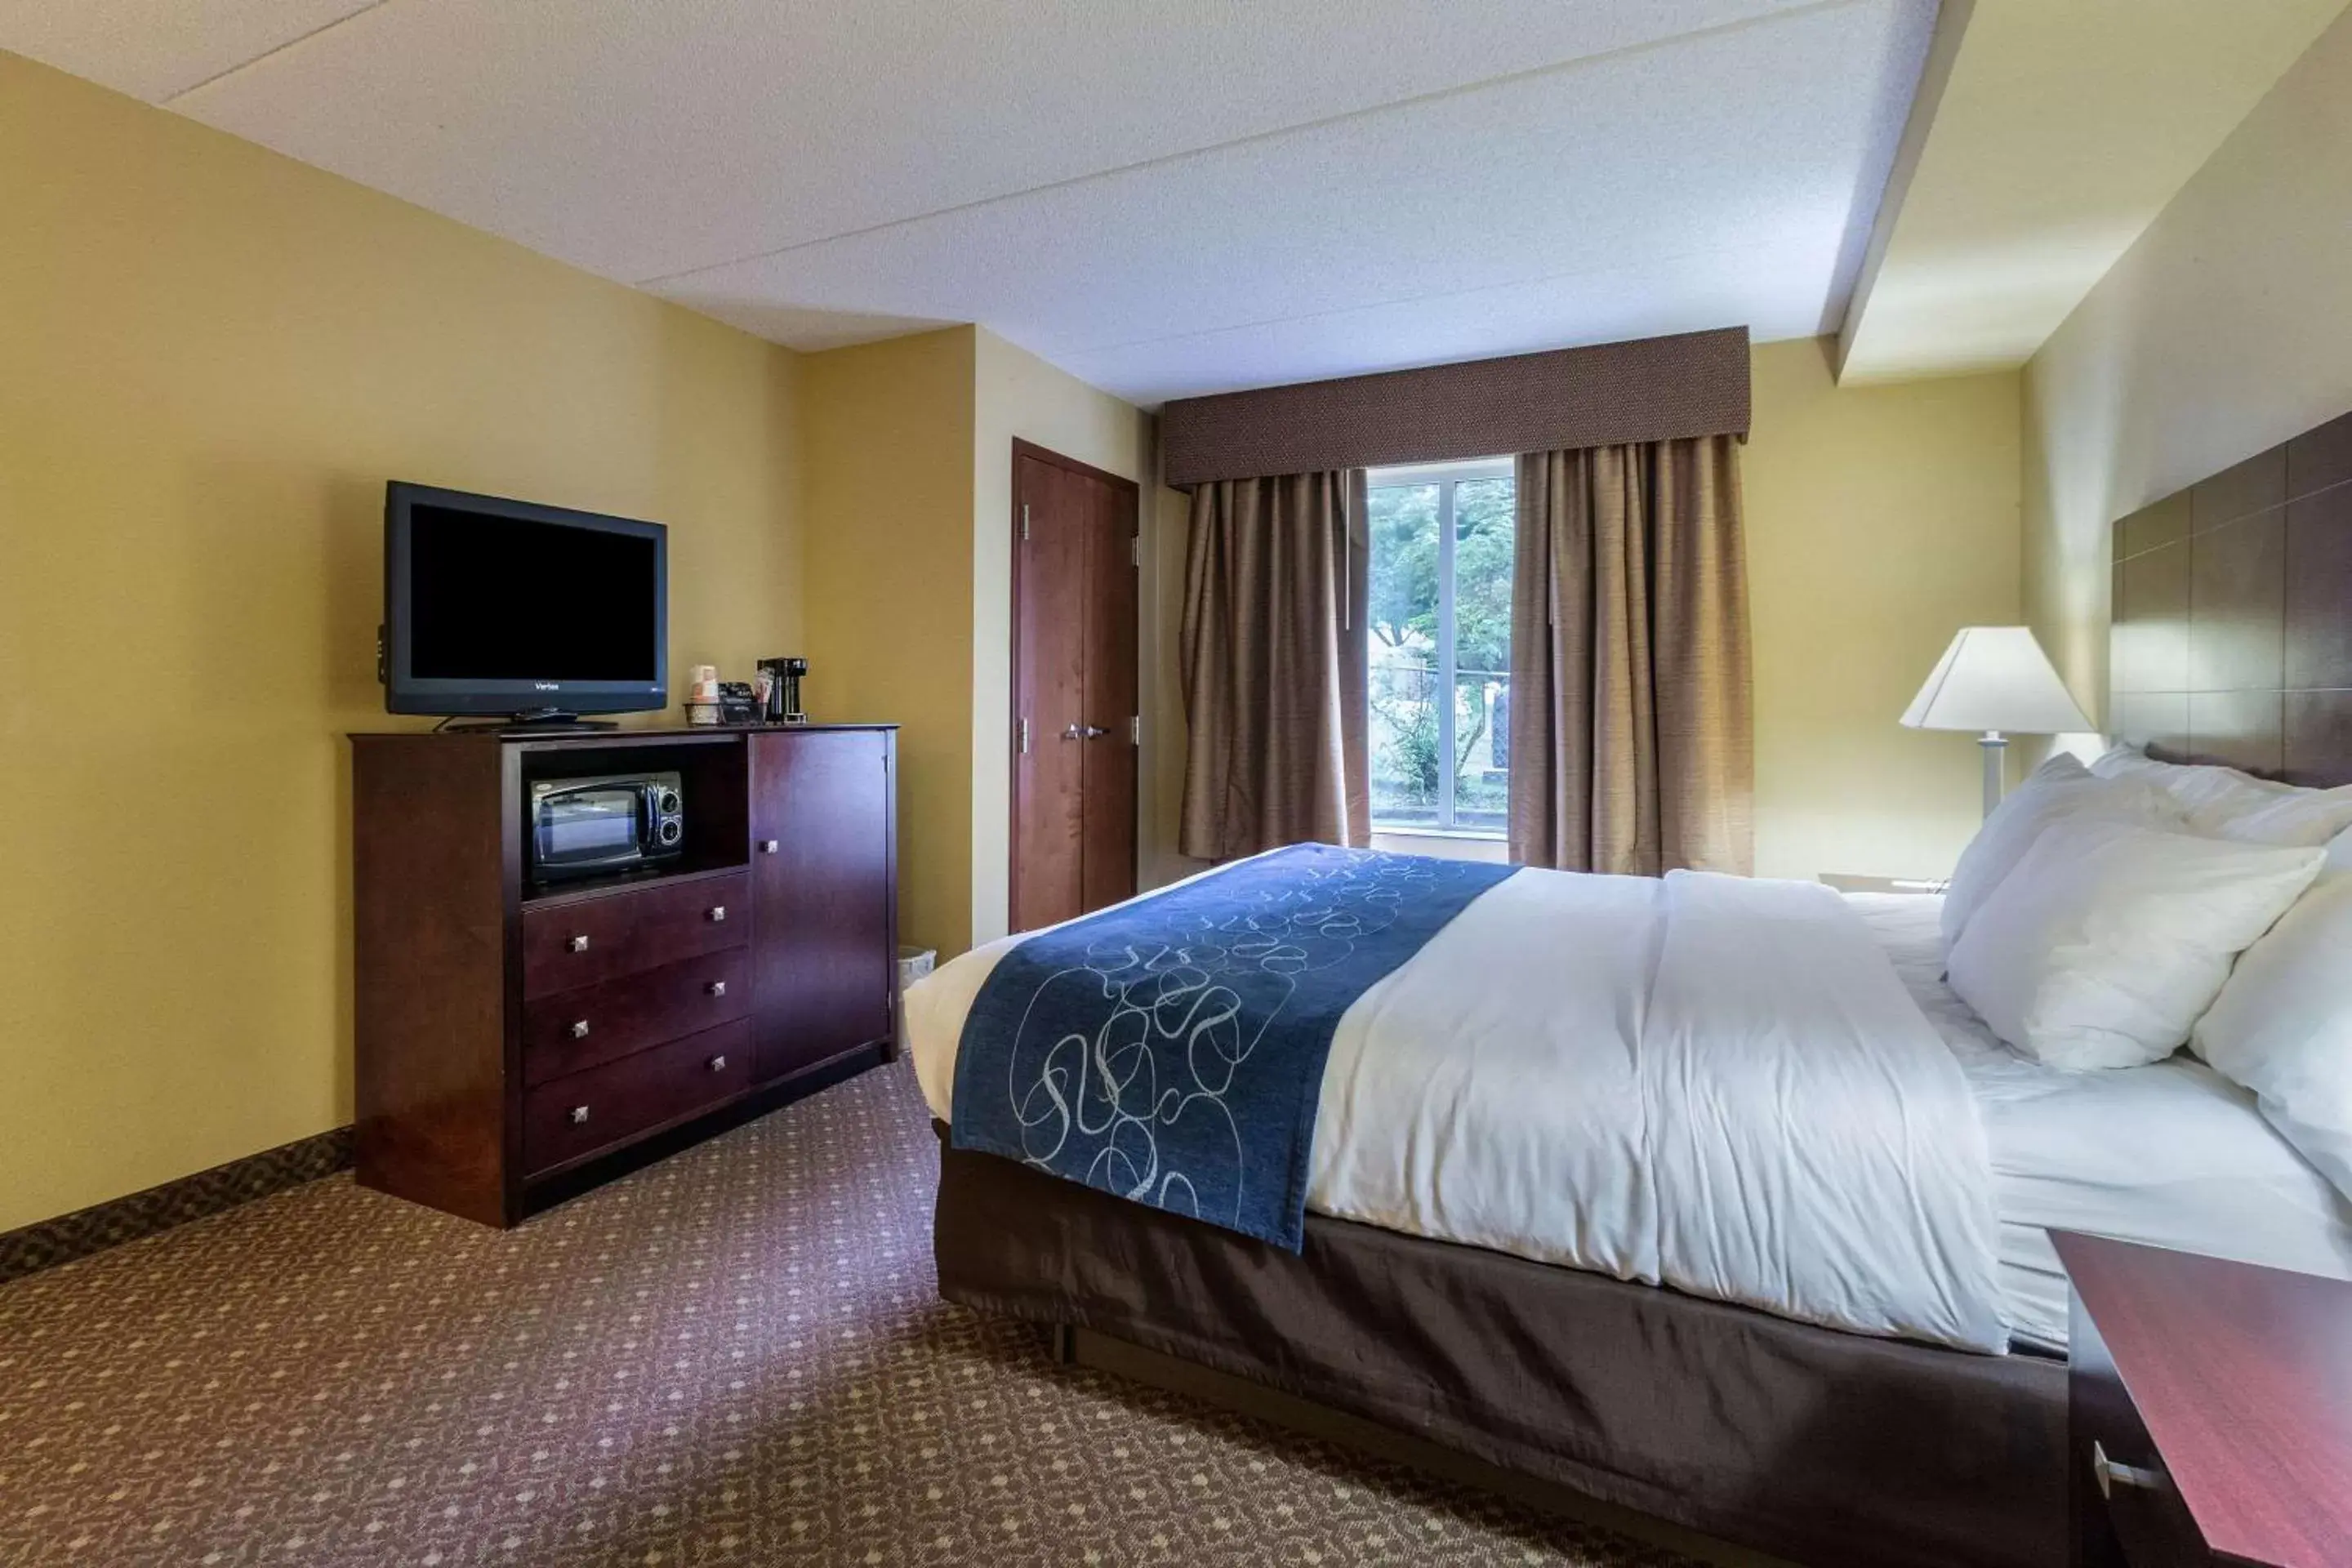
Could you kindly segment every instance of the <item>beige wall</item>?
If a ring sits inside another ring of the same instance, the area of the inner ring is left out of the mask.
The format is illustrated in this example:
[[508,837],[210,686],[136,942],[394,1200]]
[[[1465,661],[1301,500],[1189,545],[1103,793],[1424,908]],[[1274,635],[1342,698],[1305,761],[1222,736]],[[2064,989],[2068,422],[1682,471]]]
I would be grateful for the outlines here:
[[1150,460],[1151,421],[1133,406],[1088,386],[985,330],[967,326],[807,356],[803,436],[809,478],[806,578],[812,668],[810,709],[815,717],[895,720],[903,725],[900,821],[902,938],[947,956],[1003,933],[1007,921],[1013,441],[1016,437],[1126,478],[1140,478]]
[[2102,716],[2105,703],[2110,528],[2114,519],[2352,408],[2352,13],[2331,26],[2193,177],[2027,366],[2024,592],[2028,616],[2088,712]]
[[896,721],[900,724],[899,847],[901,941],[950,954],[967,947],[971,932],[974,478],[974,330],[962,327],[809,355],[803,363],[807,484],[804,575],[810,673],[806,705],[818,720]]
[[[1824,871],[1921,875],[1946,874],[1981,818],[1979,754],[1970,737],[1905,731],[1895,721],[1958,626],[2015,623],[2019,615],[2019,377],[2015,372],[1842,391],[1830,377],[1830,339],[1766,344],[1753,352],[1754,426],[1743,463],[1756,670],[1758,868],[1762,875],[1809,878]],[[1183,760],[1176,647],[1186,521],[1182,496],[1166,491],[1160,507],[1159,640],[1151,677],[1168,710],[1145,868],[1155,884],[1198,868],[1174,852]]]
[[1970,736],[1903,730],[1896,721],[1959,626],[2018,622],[2020,376],[2014,372],[1842,390],[1829,376],[1829,340],[1767,344],[1753,353],[1754,421],[1743,464],[1756,682],[1758,872],[1802,879],[1825,871],[1922,876],[1946,875],[1981,819],[1980,762]]
[[0,746],[40,780],[34,808],[0,814],[0,1230],[34,1221],[339,1125],[352,1116],[347,730],[386,726],[372,660],[380,610],[382,485],[395,477],[656,519],[672,526],[672,669],[706,660],[736,668],[801,640],[795,355],[191,122],[0,54],[0,170],[8,237],[0,247]]
[[[348,772],[342,732],[384,723],[372,668],[382,481],[394,476],[656,518],[673,525],[673,666],[804,651],[816,717],[899,721],[905,936],[949,953],[1003,925],[1011,439],[1016,436],[1145,482],[1143,868],[1148,885],[1188,868],[1172,849],[1184,743],[1175,654],[1185,537],[1183,497],[1155,485],[1150,421],[986,332],[967,327],[803,358],[258,149],[0,55],[0,164],[12,201],[0,285],[0,735],[43,770],[49,811],[0,822],[0,1042],[12,1075],[0,1104],[0,1229],[330,1128],[350,1118]],[[1973,755],[1966,738],[1912,735],[1892,721],[1954,626],[2017,615],[2018,381],[2011,375],[1843,393],[1831,386],[1820,343],[1758,351],[1756,437],[1746,456],[1758,641],[1760,867],[1769,872],[1942,870],[1975,819]],[[163,842],[145,789],[171,780],[174,816],[213,835]],[[2312,390],[2247,449],[2315,420]],[[2055,355],[2036,372],[2048,406],[2076,383]]]
[[1939,8],[1930,56],[1903,141],[1911,163],[1899,156],[1843,329],[1847,351],[1841,379],[1894,381],[2016,366],[2032,354],[2346,5],[2341,0],[1953,0]]
[[[1016,437],[1124,478],[1140,481],[1152,463],[1153,421],[1132,405],[1083,383],[983,329],[976,331],[973,517],[971,560],[972,646],[971,666],[971,936],[977,942],[1005,934],[1009,915],[1010,700],[1011,686],[1012,442]],[[1157,733],[1148,733],[1139,778],[1147,778]],[[1139,526],[1151,523],[1147,507]]]

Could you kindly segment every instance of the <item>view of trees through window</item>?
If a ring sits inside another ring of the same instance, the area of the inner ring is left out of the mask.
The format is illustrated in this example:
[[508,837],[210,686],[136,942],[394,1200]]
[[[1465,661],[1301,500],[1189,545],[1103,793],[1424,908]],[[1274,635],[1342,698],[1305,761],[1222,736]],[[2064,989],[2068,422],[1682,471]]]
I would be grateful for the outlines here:
[[1515,522],[1515,482],[1507,461],[1411,471],[1374,470],[1369,475],[1370,763],[1374,824],[1501,835],[1506,825],[1509,644]]

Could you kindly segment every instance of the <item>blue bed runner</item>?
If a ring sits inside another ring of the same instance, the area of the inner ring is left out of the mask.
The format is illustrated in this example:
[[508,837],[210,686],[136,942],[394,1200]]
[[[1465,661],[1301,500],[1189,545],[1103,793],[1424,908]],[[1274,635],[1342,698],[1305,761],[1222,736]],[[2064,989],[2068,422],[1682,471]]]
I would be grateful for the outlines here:
[[1235,864],[1181,886],[1031,937],[1004,955],[984,984],[962,1027],[952,1100],[952,1146],[998,1154],[1095,1187],[1299,1251],[1322,1073],[1340,1016],[1367,989],[1406,962],[1475,898],[1512,874],[1513,868],[1304,844]]

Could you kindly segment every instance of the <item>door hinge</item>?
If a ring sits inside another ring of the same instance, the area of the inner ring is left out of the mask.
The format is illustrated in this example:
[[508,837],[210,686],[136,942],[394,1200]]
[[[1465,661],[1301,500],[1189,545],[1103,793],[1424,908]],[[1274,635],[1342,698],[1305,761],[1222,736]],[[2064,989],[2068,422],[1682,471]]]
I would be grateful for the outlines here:
[[1130,537],[1131,564],[1139,568],[1140,563],[1140,547],[1139,535]]
[[1031,538],[1031,520],[1030,506],[1024,502],[1022,509],[1022,520],[1021,535],[1024,542]]
[[1139,716],[1132,716],[1130,721],[1130,743],[1139,747],[1140,742],[1140,724]]
[[1030,749],[1030,720],[1024,716],[1018,720],[1018,743],[1020,755],[1028,755]]

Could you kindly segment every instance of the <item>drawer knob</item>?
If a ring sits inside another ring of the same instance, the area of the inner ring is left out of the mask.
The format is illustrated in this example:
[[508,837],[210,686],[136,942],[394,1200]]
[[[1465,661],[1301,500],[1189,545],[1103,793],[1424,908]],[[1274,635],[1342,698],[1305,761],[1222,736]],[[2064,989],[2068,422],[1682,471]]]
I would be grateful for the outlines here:
[[728,1064],[728,1058],[724,1054],[716,1055],[709,1058],[707,1065],[709,1069],[713,1072],[724,1071]]
[[781,841],[772,838],[761,840],[759,847],[762,854],[774,854],[779,852]]
[[727,984],[724,980],[711,981],[707,987],[708,994],[714,998],[723,998],[727,994]]
[[2102,1444],[2095,1439],[2092,1449],[2091,1463],[2102,1497],[2112,1497],[2112,1489],[2116,1486],[2149,1490],[2164,1489],[2167,1478],[2161,1469],[2121,1464],[2106,1457]]
[[707,918],[713,922],[722,922],[728,918],[725,905],[714,905],[707,912]]
[[569,1121],[574,1125],[585,1124],[589,1120],[590,1112],[588,1106],[583,1104],[572,1108],[569,1113]]
[[575,1039],[586,1037],[590,1032],[590,1024],[586,1019],[573,1021],[570,1027],[570,1035]]
[[577,953],[588,951],[590,944],[590,937],[584,934],[578,934],[570,938],[568,944],[569,951]]

